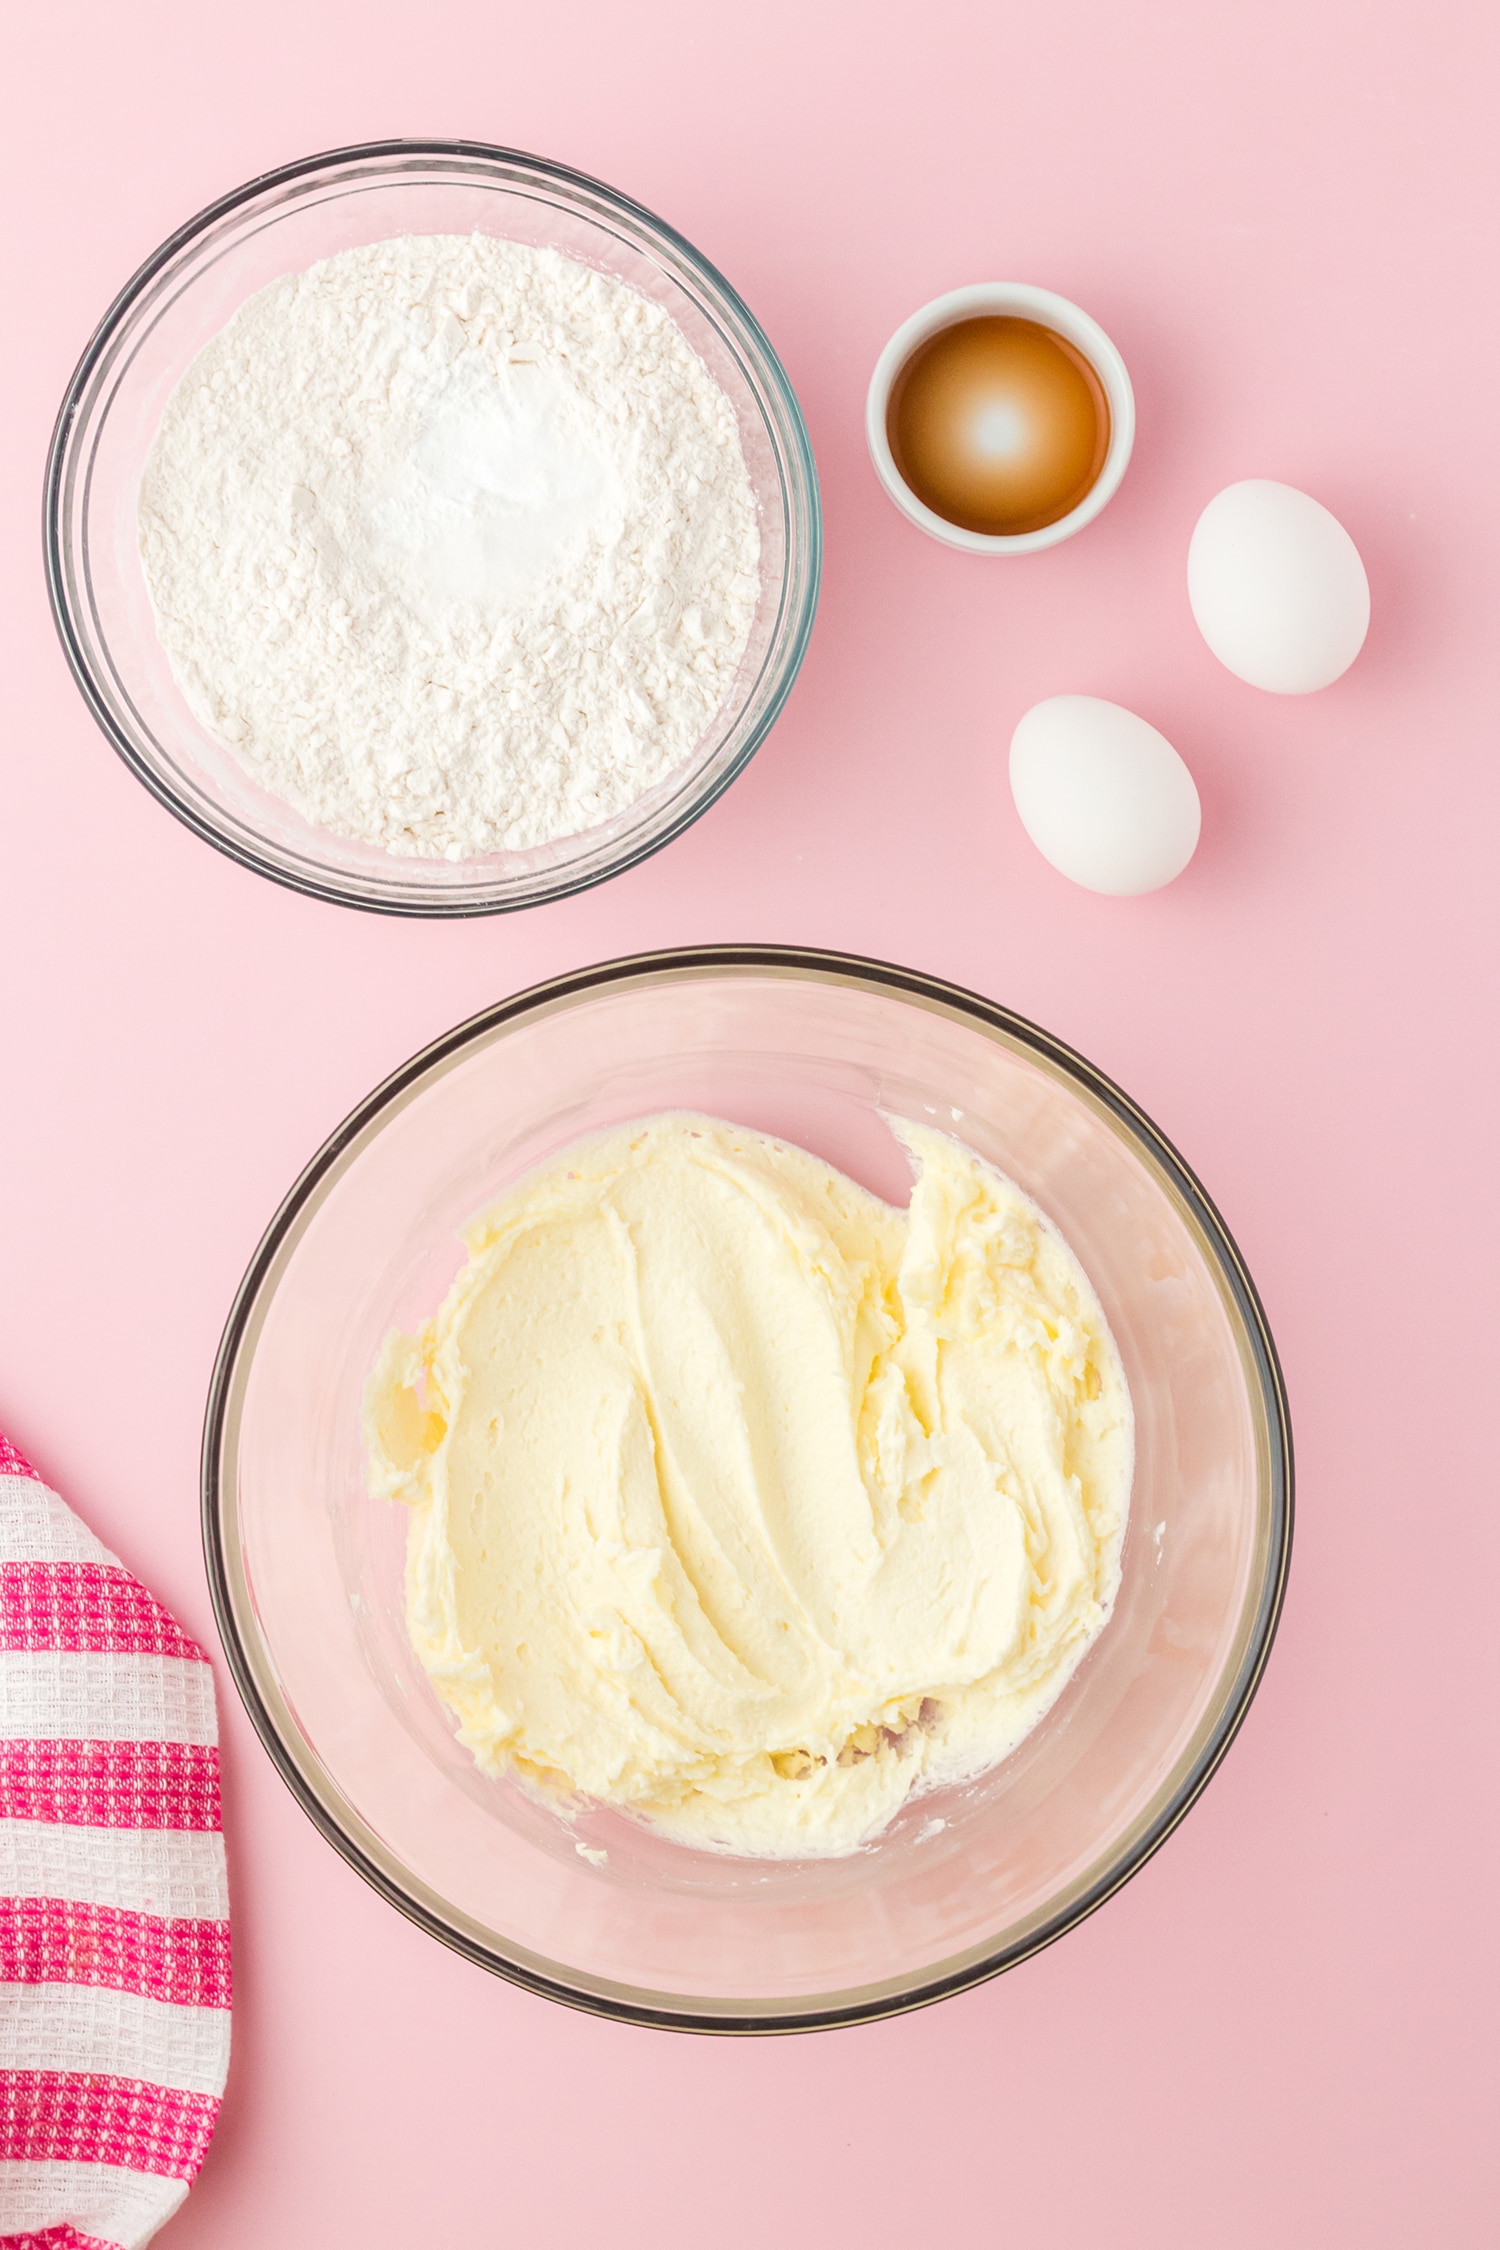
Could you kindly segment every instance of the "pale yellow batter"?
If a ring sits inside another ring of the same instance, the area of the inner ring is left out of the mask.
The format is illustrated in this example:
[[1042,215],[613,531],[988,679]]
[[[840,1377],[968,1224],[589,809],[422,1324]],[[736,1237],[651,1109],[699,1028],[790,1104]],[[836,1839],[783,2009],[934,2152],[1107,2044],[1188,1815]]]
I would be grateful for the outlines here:
[[916,1170],[909,1211],[894,1210],[803,1150],[711,1118],[677,1114],[645,1120],[572,1150],[522,1182],[469,1229],[469,1261],[419,1338],[391,1337],[367,1389],[366,1430],[374,1492],[409,1503],[408,1622],[413,1645],[481,1768],[627,1809],[682,1842],[777,1857],[847,1852],[881,1828],[915,1787],[971,1774],[1005,1755],[1047,1710],[1110,1615],[1132,1476],[1133,1415],[1119,1359],[1093,1291],[1068,1247],[1025,1195],[953,1140],[896,1122]]

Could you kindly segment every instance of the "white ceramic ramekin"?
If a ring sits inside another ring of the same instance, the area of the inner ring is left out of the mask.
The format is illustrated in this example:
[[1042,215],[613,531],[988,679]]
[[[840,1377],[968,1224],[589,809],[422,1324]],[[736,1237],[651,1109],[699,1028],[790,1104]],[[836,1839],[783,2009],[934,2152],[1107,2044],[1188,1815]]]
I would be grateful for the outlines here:
[[[1094,519],[1117,490],[1131,455],[1135,429],[1135,405],[1129,376],[1119,351],[1097,323],[1079,307],[1051,291],[1020,283],[980,283],[950,292],[920,308],[895,332],[878,359],[869,386],[866,415],[867,440],[876,471],[888,495],[911,521],[934,538],[973,554],[1018,555],[1043,549],[1068,538]],[[920,501],[903,479],[892,455],[887,432],[887,411],[894,381],[918,346],[940,330],[962,320],[995,316],[1023,318],[1049,328],[1075,346],[1092,363],[1106,394],[1112,424],[1109,445],[1100,475],[1078,506],[1053,523],[1020,535],[976,533],[950,522]]]

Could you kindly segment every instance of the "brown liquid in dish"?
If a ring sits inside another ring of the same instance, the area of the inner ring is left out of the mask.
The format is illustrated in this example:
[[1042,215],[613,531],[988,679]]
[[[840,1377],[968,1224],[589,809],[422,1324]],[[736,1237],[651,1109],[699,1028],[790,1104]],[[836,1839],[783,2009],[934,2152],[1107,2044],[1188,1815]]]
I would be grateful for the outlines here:
[[1110,413],[1104,389],[1092,365],[1068,340],[1038,323],[1007,315],[960,320],[921,343],[895,378],[887,410],[887,434],[897,470],[916,497],[949,523],[980,534],[1016,536],[1054,524],[1078,506],[1100,476],[1110,444]]

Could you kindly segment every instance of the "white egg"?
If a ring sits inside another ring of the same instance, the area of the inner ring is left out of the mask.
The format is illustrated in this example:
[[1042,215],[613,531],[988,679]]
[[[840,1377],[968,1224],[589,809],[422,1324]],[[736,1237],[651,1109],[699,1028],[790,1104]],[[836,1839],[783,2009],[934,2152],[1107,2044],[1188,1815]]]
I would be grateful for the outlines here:
[[1188,865],[1199,839],[1201,816],[1198,794],[1190,772],[1172,745],[1142,718],[1104,699],[1060,695],[1032,707],[1019,722],[1011,740],[1009,766],[1012,792],[1020,818],[1033,843],[1054,868],[1079,885],[1109,895],[1138,895],[1168,884]]
[[1362,646],[1369,624],[1370,600],[1367,577],[1356,546],[1340,522],[1318,502],[1295,488],[1269,480],[1249,480],[1225,488],[1204,509],[1193,534],[1188,555],[1188,591],[1193,614],[1211,650],[1229,670],[1252,685],[1280,694],[1303,694],[1328,686],[1348,669]]

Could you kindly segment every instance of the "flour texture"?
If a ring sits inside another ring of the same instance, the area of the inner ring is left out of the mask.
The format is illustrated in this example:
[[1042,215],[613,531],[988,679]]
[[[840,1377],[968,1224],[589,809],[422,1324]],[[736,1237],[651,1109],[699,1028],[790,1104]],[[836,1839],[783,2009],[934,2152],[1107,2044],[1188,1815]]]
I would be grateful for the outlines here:
[[750,638],[760,587],[756,505],[729,400],[670,316],[632,288],[556,252],[478,235],[395,239],[343,252],[260,290],[200,353],[169,400],[141,482],[139,540],[159,635],[193,714],[260,782],[316,824],[400,854],[451,859],[538,847],[621,814],[692,753],[727,697]]

